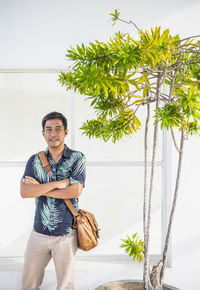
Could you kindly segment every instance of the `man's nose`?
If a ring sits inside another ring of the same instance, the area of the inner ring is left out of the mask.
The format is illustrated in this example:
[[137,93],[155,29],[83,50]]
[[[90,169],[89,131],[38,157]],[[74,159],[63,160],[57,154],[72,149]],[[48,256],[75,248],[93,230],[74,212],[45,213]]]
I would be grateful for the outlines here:
[[57,136],[57,131],[55,130],[51,130],[51,137],[56,136]]

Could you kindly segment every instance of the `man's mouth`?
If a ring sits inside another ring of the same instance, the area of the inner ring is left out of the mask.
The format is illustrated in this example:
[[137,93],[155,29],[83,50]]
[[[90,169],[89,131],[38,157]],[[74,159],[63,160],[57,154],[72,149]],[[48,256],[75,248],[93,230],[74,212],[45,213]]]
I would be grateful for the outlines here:
[[51,139],[48,141],[53,141],[54,142],[60,140],[58,139]]

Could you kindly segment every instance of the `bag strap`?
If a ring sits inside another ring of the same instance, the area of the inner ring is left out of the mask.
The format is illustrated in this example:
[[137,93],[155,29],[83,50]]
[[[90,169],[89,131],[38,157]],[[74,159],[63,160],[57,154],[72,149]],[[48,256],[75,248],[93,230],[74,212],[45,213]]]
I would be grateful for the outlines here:
[[[42,164],[43,169],[46,171],[50,178],[51,176],[52,178],[53,173],[51,167],[51,166],[47,157],[45,151],[42,151],[38,152],[38,155]],[[76,217],[78,216],[78,213],[72,203],[69,199],[64,199],[64,201],[69,209],[73,216]]]
[[51,176],[52,178],[53,173],[51,169],[51,166],[46,155],[45,151],[42,151],[38,152],[38,155],[42,164],[44,171],[46,171],[50,178]]

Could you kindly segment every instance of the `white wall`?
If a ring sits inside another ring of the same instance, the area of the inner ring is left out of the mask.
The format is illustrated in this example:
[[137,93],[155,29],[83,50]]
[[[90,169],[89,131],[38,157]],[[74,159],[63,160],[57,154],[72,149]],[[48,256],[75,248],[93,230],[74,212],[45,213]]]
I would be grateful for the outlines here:
[[135,29],[129,28],[124,24],[119,24],[113,29],[109,14],[116,8],[120,10],[123,17],[132,20],[141,28],[146,28],[155,25],[164,25],[171,28],[172,32],[180,32],[182,35],[198,33],[198,21],[200,4],[198,0],[179,0],[173,1],[155,0],[151,1],[143,0],[138,1],[130,0],[95,0],[76,1],[66,0],[0,0],[0,37],[1,41],[0,52],[0,67],[15,66],[61,66],[65,65],[65,56],[66,48],[76,43],[94,41],[95,39],[102,40],[107,40],[115,31],[128,29],[136,33]]
[[[12,0],[0,0],[0,68],[17,67],[58,67],[66,65],[65,52],[68,47],[77,43],[93,41],[96,39],[105,41],[111,35],[116,31],[120,30],[124,31],[132,29],[124,24],[118,24],[113,29],[109,14],[116,8],[120,10],[121,14],[124,18],[133,20],[140,28],[148,28],[155,25],[163,25],[163,28],[170,27],[172,33],[179,33],[182,37],[199,34],[199,18],[200,4],[198,0],[156,1],[111,0],[107,1],[103,0],[99,1],[89,0],[84,1],[54,0],[20,0],[16,1]],[[174,255],[180,261],[186,261],[189,254],[197,252],[199,247],[200,233],[198,224],[200,219],[199,171],[200,157],[199,151],[200,139],[194,137],[186,143],[185,149],[184,164],[179,201],[177,209],[173,240],[174,242]],[[172,171],[174,176],[175,164]],[[2,103],[4,97],[0,96]],[[133,27],[133,34],[136,33]]]

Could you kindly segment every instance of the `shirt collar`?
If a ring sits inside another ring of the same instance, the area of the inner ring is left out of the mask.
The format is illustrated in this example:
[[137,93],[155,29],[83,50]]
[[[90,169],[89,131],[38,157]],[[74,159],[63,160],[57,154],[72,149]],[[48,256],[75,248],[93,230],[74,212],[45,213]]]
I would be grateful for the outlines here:
[[63,153],[63,156],[67,158],[70,157],[70,151],[69,147],[67,147],[66,143],[65,146]]
[[[65,146],[64,150],[62,154],[62,155],[61,159],[63,157],[67,158],[70,157],[70,151],[69,147],[65,144]],[[50,157],[49,151],[48,148],[48,146],[45,151],[47,156]]]

